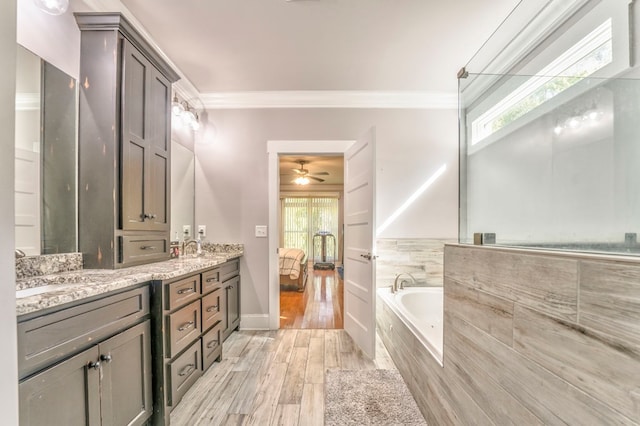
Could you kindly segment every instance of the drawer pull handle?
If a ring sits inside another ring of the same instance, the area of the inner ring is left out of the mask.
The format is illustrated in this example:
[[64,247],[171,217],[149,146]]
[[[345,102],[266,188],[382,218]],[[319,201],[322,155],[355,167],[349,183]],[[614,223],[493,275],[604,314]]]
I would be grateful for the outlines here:
[[212,282],[217,282],[218,280],[218,278],[209,277],[211,278],[207,278],[206,281],[207,283]]
[[153,250],[157,247],[153,246],[141,246],[140,249],[143,250]]
[[95,361],[97,362],[91,362],[86,366],[89,368],[96,370],[100,369],[101,365],[101,362],[99,361]]
[[196,368],[195,364],[189,364],[179,372],[178,375],[182,377],[191,374],[194,370],[195,372]]
[[100,360],[106,363],[110,363],[112,360],[112,356],[109,354],[104,354],[100,355]]
[[217,311],[219,307],[219,305],[215,305],[208,307],[206,310],[206,312],[210,312]]
[[181,332],[186,330],[193,326],[196,323],[193,321],[189,321],[178,328],[178,331],[182,331]]
[[207,344],[207,348],[210,349],[216,347],[218,344],[218,340],[214,340],[212,341]]
[[191,288],[187,288],[181,289],[177,291],[177,294],[185,294],[195,292],[195,290],[192,286]]

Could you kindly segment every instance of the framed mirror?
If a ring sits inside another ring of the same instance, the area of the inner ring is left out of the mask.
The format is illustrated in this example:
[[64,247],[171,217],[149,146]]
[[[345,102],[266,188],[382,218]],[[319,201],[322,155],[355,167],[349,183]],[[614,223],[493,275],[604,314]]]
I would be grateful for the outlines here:
[[174,139],[172,140],[171,163],[171,231],[170,238],[173,240],[182,240],[184,237],[184,227],[188,226],[190,230],[189,236],[193,238],[194,234],[195,212],[194,213],[195,196],[195,161],[194,152]]
[[16,248],[29,255],[77,252],[77,114],[78,96],[76,80],[57,68],[21,46],[17,47],[16,94],[15,180],[15,222]]

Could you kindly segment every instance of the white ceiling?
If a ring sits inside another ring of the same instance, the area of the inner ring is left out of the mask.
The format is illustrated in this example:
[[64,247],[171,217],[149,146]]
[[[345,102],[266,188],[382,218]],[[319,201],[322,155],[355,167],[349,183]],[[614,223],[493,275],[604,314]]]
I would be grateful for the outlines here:
[[[279,167],[280,181],[281,185],[291,185],[293,179],[298,176],[292,169],[300,169],[299,161],[305,161],[304,169],[308,171],[311,176],[316,176],[324,180],[322,183],[312,180],[309,185],[314,189],[322,189],[321,186],[332,185],[343,185],[344,175],[344,159],[342,155],[327,156],[296,155],[286,156],[279,157]],[[326,174],[317,174],[319,173],[328,173]]]
[[169,58],[195,86],[201,94],[234,91],[331,90],[456,92],[456,74],[520,0],[253,0],[121,0],[123,5],[133,14]]

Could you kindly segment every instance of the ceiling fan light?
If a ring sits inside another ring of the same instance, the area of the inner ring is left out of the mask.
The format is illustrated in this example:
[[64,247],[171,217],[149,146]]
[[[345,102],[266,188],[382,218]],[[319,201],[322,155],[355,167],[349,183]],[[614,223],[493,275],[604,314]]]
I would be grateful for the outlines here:
[[304,176],[299,176],[293,181],[298,185],[306,185],[310,183],[310,179],[308,177]]

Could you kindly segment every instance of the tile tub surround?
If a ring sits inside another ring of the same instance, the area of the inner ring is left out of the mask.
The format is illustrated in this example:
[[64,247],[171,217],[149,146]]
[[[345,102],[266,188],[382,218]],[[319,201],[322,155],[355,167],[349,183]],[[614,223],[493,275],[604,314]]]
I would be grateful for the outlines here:
[[22,258],[16,259],[15,263],[16,277],[18,279],[36,276],[52,274],[65,271],[73,271],[82,269],[83,264],[82,253],[65,253],[63,254],[55,254],[28,256]]
[[[243,255],[243,251],[229,251],[215,255],[209,254],[198,257],[185,256],[175,259],[116,270],[109,270],[89,269],[70,271],[16,280],[17,297],[16,302],[16,312],[18,316],[53,307],[116,290],[121,290],[142,283],[154,280],[164,280],[171,279],[197,272],[220,264]],[[28,289],[34,289],[45,285],[47,290],[41,293],[31,294]]]
[[378,257],[376,261],[376,284],[378,288],[391,286],[397,274],[409,272],[416,280],[416,284],[420,286],[442,286],[443,280],[443,253],[445,244],[458,242],[455,240],[433,239],[376,239],[376,253]]
[[429,424],[639,424],[640,412],[640,262],[633,258],[458,245],[445,246],[444,318],[444,367],[440,367],[396,316],[379,299],[377,319],[379,333]]

